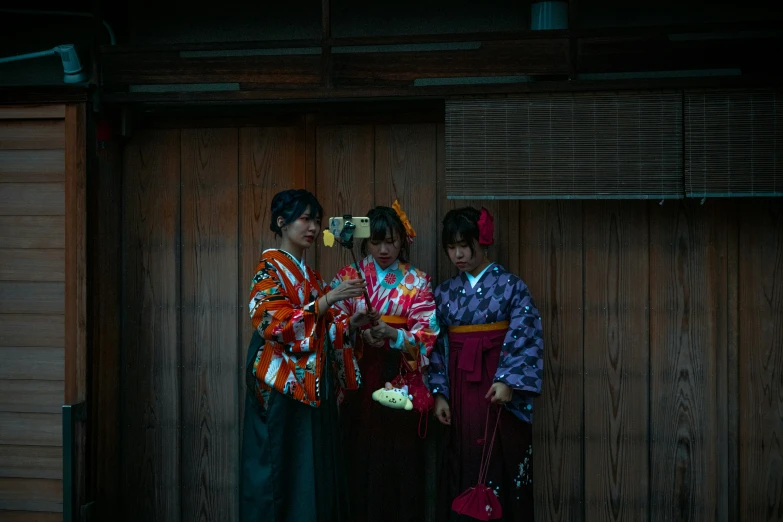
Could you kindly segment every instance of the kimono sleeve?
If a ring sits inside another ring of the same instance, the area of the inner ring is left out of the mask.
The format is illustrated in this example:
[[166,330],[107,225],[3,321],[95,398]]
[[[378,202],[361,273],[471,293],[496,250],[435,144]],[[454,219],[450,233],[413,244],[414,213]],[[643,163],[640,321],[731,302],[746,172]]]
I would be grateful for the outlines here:
[[[353,344],[349,334],[350,319],[354,312],[354,303],[353,299],[347,299],[330,304],[330,308],[334,317],[334,324],[339,326],[336,328],[330,328],[330,339],[335,346],[346,345]],[[338,272],[330,284],[325,287],[324,292],[326,293],[337,287],[344,280],[358,277],[350,266],[346,266]],[[339,329],[340,335],[337,334]]]
[[521,280],[517,279],[510,303],[510,326],[505,338],[497,371],[495,375],[495,382],[503,382],[515,390],[524,392],[534,396],[540,395],[542,386],[543,360],[543,335],[541,319],[537,308],[526,285]]
[[[435,344],[429,360],[428,383],[430,391],[433,395],[439,393],[443,395],[446,399],[450,399],[450,393],[448,375],[448,337],[444,329],[439,329]],[[441,306],[440,294],[437,290],[435,294],[436,310],[436,320],[440,327],[445,324],[439,313]]]
[[412,302],[407,320],[408,330],[401,330],[403,338],[400,348],[412,353],[418,353],[424,357],[429,358],[433,350],[440,331],[430,279],[426,274],[420,274],[420,282]]
[[316,332],[317,318],[315,311],[315,302],[310,302],[303,306],[293,303],[287,295],[277,269],[271,261],[262,260],[253,279],[249,305],[249,311],[252,325],[259,333],[263,339],[276,342],[292,353],[310,352],[313,338]]

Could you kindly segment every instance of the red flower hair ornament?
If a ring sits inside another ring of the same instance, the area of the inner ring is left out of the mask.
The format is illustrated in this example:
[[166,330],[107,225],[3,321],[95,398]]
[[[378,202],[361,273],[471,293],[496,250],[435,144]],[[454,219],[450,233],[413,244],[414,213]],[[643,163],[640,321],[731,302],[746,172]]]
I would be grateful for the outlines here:
[[486,208],[482,207],[479,220],[478,221],[479,237],[478,241],[481,246],[488,246],[494,243],[494,221],[493,217]]

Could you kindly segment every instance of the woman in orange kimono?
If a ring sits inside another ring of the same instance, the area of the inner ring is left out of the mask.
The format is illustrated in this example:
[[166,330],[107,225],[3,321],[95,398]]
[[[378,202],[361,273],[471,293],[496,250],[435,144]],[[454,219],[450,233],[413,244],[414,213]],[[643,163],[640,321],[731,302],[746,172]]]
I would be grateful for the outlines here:
[[369,319],[362,311],[350,315],[333,312],[330,306],[362,295],[365,284],[359,278],[348,278],[332,289],[324,286],[319,274],[303,262],[304,252],[319,235],[323,210],[313,194],[303,190],[289,190],[278,194],[273,198],[270,227],[281,239],[280,248],[266,250],[262,253],[251,288],[249,310],[254,332],[247,356],[248,393],[246,397],[240,484],[240,521],[245,522],[286,522],[290,521],[337,522],[350,521],[337,413],[337,397],[343,389],[358,389],[360,376],[351,344],[353,333]]

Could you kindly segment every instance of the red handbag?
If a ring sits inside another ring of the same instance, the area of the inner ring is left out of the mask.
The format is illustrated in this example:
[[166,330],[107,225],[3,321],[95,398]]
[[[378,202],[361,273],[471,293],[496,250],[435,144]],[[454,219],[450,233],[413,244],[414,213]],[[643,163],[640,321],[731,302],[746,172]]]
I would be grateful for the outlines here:
[[[424,382],[421,370],[421,356],[419,354],[415,369],[404,354],[401,354],[400,370],[398,375],[390,383],[397,388],[408,387],[408,394],[412,397],[411,401],[414,409],[420,413],[420,418],[418,432],[420,438],[425,438],[428,427],[428,412],[434,408],[434,398]],[[421,432],[421,421],[423,417],[425,420],[425,425],[424,436]]]
[[487,441],[490,408],[488,408],[484,440],[484,446],[477,485],[470,488],[455,498],[452,504],[452,509],[459,514],[485,521],[498,519],[502,518],[502,508],[498,498],[494,491],[485,485],[490,460],[501,412],[499,407],[491,441]]

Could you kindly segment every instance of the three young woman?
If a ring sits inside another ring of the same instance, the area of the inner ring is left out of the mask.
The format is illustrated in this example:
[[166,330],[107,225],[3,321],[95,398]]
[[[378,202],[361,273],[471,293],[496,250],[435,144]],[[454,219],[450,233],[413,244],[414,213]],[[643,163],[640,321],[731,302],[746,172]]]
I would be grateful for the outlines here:
[[[501,500],[505,520],[532,520],[532,399],[540,393],[543,345],[539,315],[523,282],[486,258],[488,216],[469,208],[450,212],[444,220],[443,247],[462,273],[440,285],[433,296],[429,277],[408,263],[409,225],[390,207],[377,207],[369,212],[372,234],[362,245],[363,261],[340,270],[329,288],[302,259],[305,251],[318,238],[323,210],[314,195],[302,190],[278,193],[273,200],[270,227],[281,239],[280,248],[263,251],[251,289],[250,312],[255,332],[248,350],[248,396],[246,401],[241,484],[241,521],[275,520],[349,521],[380,520],[415,521],[424,520],[424,447],[417,413],[387,408],[372,400],[371,393],[398,375],[403,357],[415,367],[426,368],[430,354],[429,385],[436,397],[435,414],[443,424],[450,425],[442,503],[446,514],[454,497],[477,482],[487,410],[491,403],[501,405],[499,428],[487,481]],[[368,312],[362,296],[366,287],[373,312]],[[344,399],[338,415],[338,397]]]

